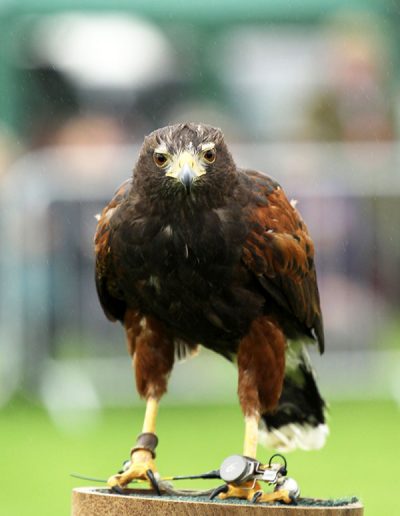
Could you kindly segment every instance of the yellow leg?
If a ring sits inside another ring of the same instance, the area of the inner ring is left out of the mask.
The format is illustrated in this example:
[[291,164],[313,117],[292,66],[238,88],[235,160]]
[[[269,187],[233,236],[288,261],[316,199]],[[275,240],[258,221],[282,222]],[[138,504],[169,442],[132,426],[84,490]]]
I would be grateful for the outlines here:
[[[258,439],[258,428],[259,416],[257,414],[250,416],[246,416],[245,421],[245,431],[243,455],[253,458],[256,458]],[[259,482],[249,481],[241,484],[240,485],[229,483],[227,492],[218,494],[220,499],[235,498],[247,499],[247,500],[251,501],[256,493],[262,491]]]
[[[239,484],[228,483],[227,492],[218,494],[220,499],[235,498],[247,499],[249,501],[253,501],[254,495],[259,495],[259,500],[266,501],[278,499],[281,499],[279,495],[263,493],[260,484],[254,481],[249,481]],[[257,414],[245,417],[245,431],[243,455],[252,458],[256,458],[258,439],[258,431],[259,415]]]
[[157,399],[149,397],[147,401],[142,433],[148,432],[155,433],[156,424],[156,420],[158,409],[159,403]]
[[[229,483],[227,485],[227,491],[223,492],[218,495],[220,499],[236,498],[245,499],[252,502],[267,502],[282,501],[285,503],[291,503],[292,501],[287,490],[280,490],[269,493],[264,493],[259,482],[253,480],[240,483],[241,484]],[[259,414],[245,417],[245,431],[243,455],[255,459],[257,454],[258,434]]]
[[[122,473],[114,475],[108,479],[108,485],[111,487],[118,487],[122,488],[127,486],[132,480],[148,480],[147,471],[150,470],[154,473],[157,472],[152,452],[146,449],[134,449],[131,453],[131,462],[129,468]],[[146,409],[143,426],[143,433],[151,433],[155,434],[157,411],[158,411],[158,400],[154,398],[148,398],[146,406]]]
[[245,427],[244,448],[243,455],[248,456],[246,457],[256,458],[257,451],[258,437],[258,431],[259,415],[253,415],[245,417]]

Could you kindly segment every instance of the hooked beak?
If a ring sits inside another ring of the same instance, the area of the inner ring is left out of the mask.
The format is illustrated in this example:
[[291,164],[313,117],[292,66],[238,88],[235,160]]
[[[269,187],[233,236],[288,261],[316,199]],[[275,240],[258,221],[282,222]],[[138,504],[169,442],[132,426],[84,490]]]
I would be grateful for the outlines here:
[[192,185],[193,181],[197,176],[196,172],[190,167],[188,163],[185,163],[179,172],[178,177],[177,177],[184,186],[187,192],[189,193]]
[[188,151],[184,151],[173,157],[171,165],[166,172],[166,176],[174,178],[184,186],[188,195],[190,193],[194,182],[199,177],[205,174],[206,172],[205,168],[199,163],[196,155]]

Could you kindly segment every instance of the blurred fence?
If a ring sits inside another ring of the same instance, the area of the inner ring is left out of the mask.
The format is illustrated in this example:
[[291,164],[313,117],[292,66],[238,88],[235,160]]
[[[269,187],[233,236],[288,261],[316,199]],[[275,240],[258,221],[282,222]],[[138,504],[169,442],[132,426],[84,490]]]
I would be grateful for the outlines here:
[[[95,217],[120,183],[130,175],[138,148],[128,147],[99,148],[71,147],[46,150],[26,155],[14,165],[3,180],[0,201],[0,225],[2,250],[0,260],[0,402],[6,400],[18,387],[35,396],[39,395],[49,404],[131,403],[136,397],[121,327],[107,322],[97,300],[94,283],[92,240],[96,223]],[[283,144],[235,145],[232,150],[238,164],[265,171],[278,179],[290,198],[294,197],[315,241],[319,279],[327,336],[326,356],[314,358],[324,389],[332,396],[399,396],[400,352],[396,340],[400,327],[396,322],[400,309],[400,147],[396,144]],[[235,399],[236,373],[231,364],[208,352],[202,352],[199,357],[176,368],[172,377],[169,398],[170,402],[186,400],[228,401]]]

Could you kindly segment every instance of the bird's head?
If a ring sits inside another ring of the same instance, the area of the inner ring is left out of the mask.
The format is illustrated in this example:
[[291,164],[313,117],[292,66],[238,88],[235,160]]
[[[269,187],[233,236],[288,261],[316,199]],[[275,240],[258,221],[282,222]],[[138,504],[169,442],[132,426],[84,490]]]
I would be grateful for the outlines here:
[[229,187],[228,182],[233,180],[236,168],[230,153],[225,144],[222,130],[207,125],[191,123],[186,123],[164,127],[153,132],[145,138],[134,172],[135,182],[148,193],[162,197],[181,196],[199,197],[204,193],[216,190],[223,191]]

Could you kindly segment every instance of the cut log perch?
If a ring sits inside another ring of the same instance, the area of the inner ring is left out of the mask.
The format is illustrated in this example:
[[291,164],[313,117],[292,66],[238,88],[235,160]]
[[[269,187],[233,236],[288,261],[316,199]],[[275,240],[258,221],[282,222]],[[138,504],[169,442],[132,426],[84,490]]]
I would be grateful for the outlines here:
[[300,504],[296,506],[256,504],[252,505],[247,502],[221,501],[208,501],[204,499],[188,498],[164,496],[158,497],[147,490],[129,490],[129,494],[125,495],[112,494],[105,489],[93,488],[74,488],[72,496],[72,516],[98,516],[102,515],[113,516],[141,515],[146,516],[163,516],[167,514],[179,516],[227,516],[231,515],[244,516],[363,516],[363,506],[359,502],[328,505],[322,499],[319,506],[317,500],[311,505]]

